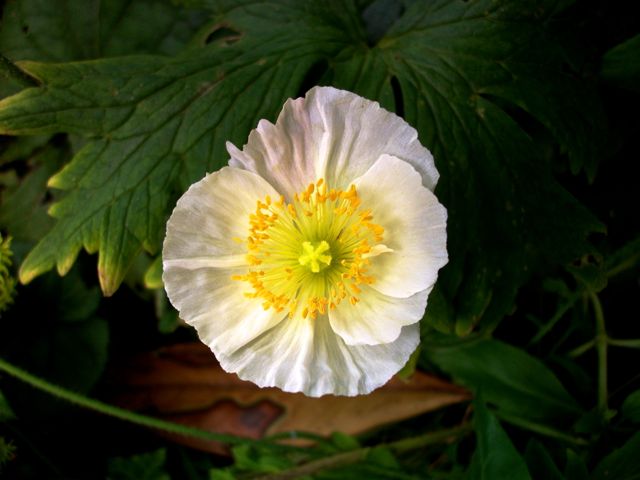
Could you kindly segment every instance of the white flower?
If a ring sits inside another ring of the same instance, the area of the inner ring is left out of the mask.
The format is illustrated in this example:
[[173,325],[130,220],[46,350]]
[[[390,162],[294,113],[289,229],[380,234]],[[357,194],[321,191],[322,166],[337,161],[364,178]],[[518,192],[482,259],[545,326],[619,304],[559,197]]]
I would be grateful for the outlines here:
[[212,349],[224,369],[254,383],[313,396],[365,394],[384,384],[404,365],[419,343],[419,325],[439,269],[446,264],[446,211],[432,192],[439,176],[430,153],[418,141],[416,131],[396,115],[355,94],[327,87],[316,87],[303,98],[287,101],[275,125],[262,119],[241,151],[228,142],[229,165],[193,184],[179,200],[169,220],[163,250],[164,282],[169,298],[184,320],[195,327],[202,341]]

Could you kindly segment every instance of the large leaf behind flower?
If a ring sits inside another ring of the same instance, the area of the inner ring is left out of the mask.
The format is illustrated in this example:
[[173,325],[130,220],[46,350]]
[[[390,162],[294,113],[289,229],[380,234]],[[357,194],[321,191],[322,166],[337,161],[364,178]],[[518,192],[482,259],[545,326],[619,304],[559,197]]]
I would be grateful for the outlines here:
[[76,0],[22,0],[7,2],[2,15],[2,27],[0,31],[0,52],[13,60],[65,61],[87,59],[135,53],[154,53],[175,54],[191,37],[194,31],[206,18],[203,12],[178,8],[170,2],[161,0]]
[[571,168],[593,174],[599,149],[591,141],[599,108],[590,101],[589,88],[574,75],[563,73],[561,50],[549,38],[545,23],[559,5],[551,1],[415,1],[373,48],[366,44],[367,35],[354,2],[311,2],[277,0],[258,2],[194,2],[210,8],[226,31],[240,33],[230,41],[218,41],[173,58],[143,56],[58,65],[25,63],[21,66],[42,81],[43,87],[29,89],[0,103],[0,133],[23,134],[64,131],[84,135],[91,139],[62,172],[52,178],[50,185],[68,192],[51,212],[59,221],[22,265],[21,278],[25,282],[56,265],[62,274],[70,268],[80,248],[99,252],[100,279],[106,295],[115,291],[133,257],[142,248],[156,252],[174,197],[206,172],[226,164],[225,139],[242,145],[260,117],[274,119],[286,97],[298,95],[324,74],[337,86],[348,87],[397,111],[419,130],[421,140],[433,151],[442,176],[439,193],[450,212],[450,264],[444,272],[440,298],[456,305],[458,330],[465,333],[484,316],[490,323],[498,320],[511,308],[517,288],[540,263],[566,261],[586,251],[585,235],[600,225],[557,184],[543,155],[510,113],[525,111],[552,132],[560,146],[569,153]]
[[68,191],[67,196],[50,210],[59,221],[31,253],[22,266],[19,277],[25,282],[56,265],[61,274],[69,270],[82,246],[90,252],[99,251],[98,269],[103,290],[107,296],[116,290],[133,258],[143,248],[157,252],[172,199],[191,182],[226,163],[225,140],[241,143],[260,118],[274,116],[288,97],[295,96],[306,72],[320,59],[336,52],[348,42],[350,10],[334,3],[327,7],[317,6],[311,11],[292,2],[282,2],[241,15],[244,39],[228,47],[216,43],[171,59],[152,56],[133,56],[89,62],[62,64],[23,63],[23,68],[43,82],[43,87],[28,89],[0,103],[0,132],[8,134],[27,134],[64,131],[84,135],[92,138],[65,169],[51,179],[50,186]]
[[[548,1],[415,1],[375,48],[354,48],[351,56],[337,65],[334,82],[402,111],[406,120],[418,129],[421,139],[433,153],[442,178],[436,192],[449,211],[449,264],[444,270],[427,316],[436,327],[448,329],[454,324],[458,334],[465,334],[482,319],[490,328],[512,308],[517,289],[538,266],[566,262],[589,250],[585,235],[604,227],[557,183],[543,148],[533,141],[527,130],[542,131],[541,124],[552,134],[562,150],[566,151],[572,171],[583,169],[592,177],[603,148],[593,140],[604,127],[593,85],[579,80],[564,62],[564,51],[554,42],[549,27],[550,17],[564,2]],[[454,303],[456,315],[442,306]]]

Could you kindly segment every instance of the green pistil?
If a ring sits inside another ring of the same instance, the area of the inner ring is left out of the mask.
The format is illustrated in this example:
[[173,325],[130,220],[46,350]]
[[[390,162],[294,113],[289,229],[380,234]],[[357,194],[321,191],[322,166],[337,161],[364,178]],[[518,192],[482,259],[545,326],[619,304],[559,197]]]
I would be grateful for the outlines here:
[[310,272],[318,273],[323,269],[330,265],[332,259],[331,255],[324,253],[330,250],[329,244],[324,240],[320,242],[312,242],[306,241],[302,243],[304,253],[298,258],[300,265],[306,266],[312,271]]

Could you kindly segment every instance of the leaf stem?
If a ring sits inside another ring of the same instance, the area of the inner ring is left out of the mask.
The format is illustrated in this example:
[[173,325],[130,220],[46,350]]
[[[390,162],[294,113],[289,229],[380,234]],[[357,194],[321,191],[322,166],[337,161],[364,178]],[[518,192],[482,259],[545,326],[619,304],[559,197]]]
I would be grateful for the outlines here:
[[573,306],[580,297],[580,293],[575,293],[567,299],[563,305],[558,309],[551,319],[542,326],[534,337],[530,342],[530,346],[538,342],[550,332],[555,326]]
[[629,348],[640,348],[640,339],[616,339],[608,338],[608,344],[612,346],[624,347]]
[[24,87],[36,87],[40,85],[40,82],[36,79],[28,74],[17,66],[10,60],[0,53],[0,74],[14,80]]
[[607,278],[611,278],[623,272],[628,269],[633,267],[640,258],[640,252],[637,252],[622,262],[608,270],[606,273]]
[[215,441],[231,445],[255,442],[254,440],[237,437],[230,435],[220,434],[159,419],[133,412],[87,397],[54,384],[27,372],[0,358],[0,370],[37,389],[59,398],[88,409],[135,424],[184,436],[197,438],[208,441]]
[[281,472],[255,477],[255,480],[287,480],[294,479],[326,470],[333,469],[365,460],[372,449],[380,447],[387,448],[393,452],[400,453],[417,449],[430,445],[450,441],[468,432],[472,429],[470,424],[463,424],[463,425],[451,428],[424,434],[419,436],[403,439],[390,443],[377,445],[374,447],[365,447],[337,454],[311,461]]
[[592,339],[570,351],[567,355],[572,358],[575,358],[582,355],[595,346],[595,339]]
[[587,441],[581,438],[571,436],[565,433],[544,425],[498,411],[493,411],[494,414],[501,420],[521,428],[549,437],[554,438],[576,445],[582,445],[580,446],[588,445]]
[[595,343],[598,360],[598,396],[597,405],[598,409],[601,413],[605,413],[608,409],[607,351],[609,340],[606,333],[606,327],[601,303],[597,295],[593,292],[589,292],[589,298],[592,304],[594,311],[596,323],[596,332]]

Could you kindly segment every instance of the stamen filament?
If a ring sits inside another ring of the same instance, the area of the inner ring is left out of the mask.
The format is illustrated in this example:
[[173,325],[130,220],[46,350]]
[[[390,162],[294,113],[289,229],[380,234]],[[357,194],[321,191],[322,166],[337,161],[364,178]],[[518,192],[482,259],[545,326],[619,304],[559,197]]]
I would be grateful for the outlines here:
[[233,279],[249,283],[252,289],[245,296],[262,300],[262,307],[266,310],[273,308],[277,311],[287,310],[290,316],[298,314],[303,318],[314,318],[338,307],[345,298],[349,304],[355,307],[363,290],[360,285],[370,285],[376,280],[368,272],[371,257],[392,251],[381,243],[385,229],[373,222],[374,215],[371,209],[361,208],[361,200],[353,184],[346,191],[330,188],[321,177],[317,182],[309,184],[302,192],[295,194],[291,203],[286,203],[282,195],[275,203],[269,196],[257,201],[255,212],[249,215],[249,232],[246,240],[249,269],[245,275],[233,275]]

